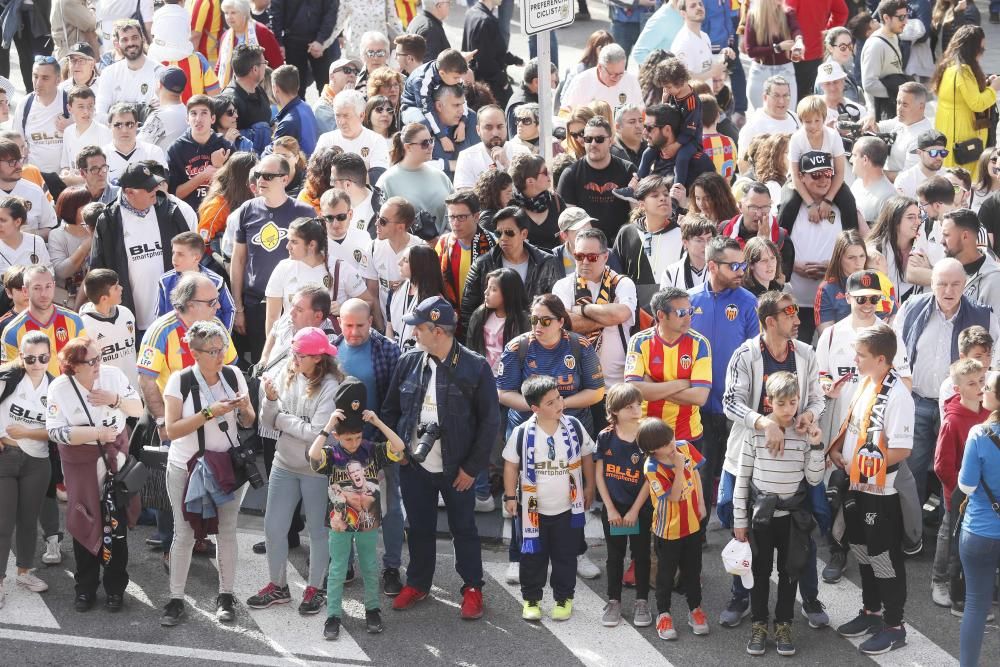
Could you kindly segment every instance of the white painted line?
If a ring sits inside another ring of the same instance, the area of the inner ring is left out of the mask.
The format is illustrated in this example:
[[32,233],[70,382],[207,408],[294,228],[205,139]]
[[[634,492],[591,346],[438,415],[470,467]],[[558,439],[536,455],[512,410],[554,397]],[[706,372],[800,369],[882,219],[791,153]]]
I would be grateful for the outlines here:
[[9,640],[77,647],[98,650],[195,659],[245,665],[260,665],[270,667],[286,667],[290,665],[303,665],[309,667],[356,667],[356,663],[343,663],[324,661],[308,661],[277,656],[267,656],[235,652],[228,652],[169,645],[152,644],[61,634],[43,633],[0,628],[0,638]]
[[[51,594],[32,592],[16,584],[16,576],[17,572],[13,553],[11,553],[5,575],[4,588],[6,592],[6,601],[4,606],[0,611],[0,623],[55,629],[60,629],[59,624],[44,601],[43,596]],[[46,573],[53,574],[56,570],[51,569],[36,571],[44,581],[53,578]]]
[[[638,630],[624,620],[617,628],[606,628],[601,625],[605,601],[582,582],[577,583],[573,603],[573,614],[570,620],[562,622],[554,622],[548,615],[553,604],[550,590],[546,591],[547,599],[542,602],[543,616],[541,624],[587,667],[634,667],[638,665],[660,665],[672,667],[666,659],[650,642],[659,641],[653,626]],[[505,578],[507,562],[483,562],[484,571],[505,591],[521,604],[522,600],[519,586],[507,584]],[[624,651],[608,650],[611,645],[628,648]],[[690,635],[687,639],[698,642],[703,639]],[[514,635],[522,635],[523,631],[514,629]],[[516,623],[526,623],[517,618]]]

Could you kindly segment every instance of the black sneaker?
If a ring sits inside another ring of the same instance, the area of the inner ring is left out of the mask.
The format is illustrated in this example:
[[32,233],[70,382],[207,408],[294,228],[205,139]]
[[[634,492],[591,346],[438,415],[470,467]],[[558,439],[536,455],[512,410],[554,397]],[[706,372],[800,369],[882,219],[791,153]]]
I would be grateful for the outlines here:
[[383,591],[386,596],[393,597],[397,596],[402,591],[402,585],[398,568],[387,568],[383,570]]
[[878,632],[864,642],[859,647],[859,651],[867,655],[880,655],[902,647],[906,645],[906,632],[904,627],[900,626],[895,628],[881,627]]
[[259,555],[266,554],[266,545],[265,541],[260,542],[256,543],[252,546],[252,552]]
[[767,623],[763,622],[754,622],[752,625],[751,636],[746,648],[747,653],[754,656],[765,655],[767,640],[768,636]]
[[106,600],[106,604],[105,606],[107,611],[114,613],[120,612],[124,607],[123,595],[117,594],[108,594]]
[[881,615],[869,614],[862,608],[856,618],[838,627],[837,631],[841,636],[848,637],[856,637],[868,634],[874,634],[882,630],[884,624]]
[[725,608],[720,615],[720,625],[734,628],[739,626],[743,618],[750,614],[750,609],[749,596],[742,598],[733,596]]
[[782,656],[792,656],[796,654],[796,649],[792,641],[791,623],[775,623],[774,630],[774,636],[777,653]]
[[339,638],[340,630],[340,618],[335,616],[331,616],[327,618],[324,627],[324,638],[333,642]]
[[153,549],[162,549],[163,545],[163,541],[161,537],[157,535],[153,535],[145,539],[145,545]]
[[369,634],[377,634],[383,632],[384,628],[379,609],[366,610],[366,629]]
[[623,187],[621,188],[617,188],[612,191],[613,196],[618,199],[633,204],[639,204],[638,200],[632,187]]
[[75,598],[74,607],[77,612],[86,612],[92,609],[96,601],[96,597],[92,595],[82,594],[78,594]]
[[170,627],[176,626],[185,613],[183,600],[179,599],[171,599],[165,607],[165,611],[161,617],[161,626]]
[[346,572],[344,583],[345,585],[350,583],[354,581],[356,577],[355,569],[353,564],[350,564]]
[[322,591],[312,586],[307,586],[304,593],[302,601],[298,608],[298,612],[303,615],[310,615],[318,613],[326,604],[326,596],[325,591]]
[[221,622],[233,622],[235,619],[235,600],[233,595],[228,593],[222,593],[218,595],[216,602],[216,619]]
[[259,591],[257,595],[248,598],[247,602],[247,606],[257,609],[261,609],[266,608],[275,604],[288,604],[291,600],[290,592],[287,585],[283,587],[279,587],[272,583],[270,583]]
[[824,582],[829,583],[836,583],[841,579],[846,565],[847,555],[847,551],[836,550],[832,550],[829,560],[823,570],[821,575]]

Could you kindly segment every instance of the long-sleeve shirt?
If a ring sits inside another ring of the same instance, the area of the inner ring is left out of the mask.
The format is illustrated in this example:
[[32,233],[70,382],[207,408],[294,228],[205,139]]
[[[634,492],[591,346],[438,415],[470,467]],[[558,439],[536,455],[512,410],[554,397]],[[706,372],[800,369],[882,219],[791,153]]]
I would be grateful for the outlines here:
[[892,74],[903,74],[903,65],[899,48],[899,40],[895,35],[887,36],[880,30],[867,39],[861,52],[861,83],[865,93],[867,108],[873,111],[876,107],[875,98],[887,98],[890,94],[880,79]]
[[786,0],[786,6],[795,11],[802,33],[805,47],[804,60],[820,60],[824,55],[823,32],[832,27],[845,25],[848,18],[848,12],[845,0]]
[[[757,32],[752,20],[752,16],[748,15],[747,19],[746,30],[744,34],[744,49],[749,57],[761,64],[770,66],[781,65],[791,62],[787,51],[775,52],[774,45],[786,39],[780,35],[768,35],[759,42],[757,38]],[[789,35],[787,39],[794,39],[802,36],[795,10],[785,7],[785,17],[789,30]]]
[[[748,508],[751,482],[762,493],[777,495],[782,498],[788,498],[795,494],[804,478],[810,486],[815,486],[823,480],[825,465],[824,453],[822,449],[813,450],[792,428],[785,432],[784,449],[780,455],[773,455],[766,445],[766,437],[761,433],[756,433],[744,442],[741,453],[739,470],[736,476],[733,500],[734,528],[747,528],[751,517]],[[786,516],[788,511],[775,509],[774,517]]]
[[306,392],[307,382],[301,373],[297,373],[286,385],[287,367],[290,357],[267,373],[278,387],[279,397],[276,401],[267,400],[262,394],[261,407],[261,425],[279,431],[275,447],[274,466],[293,473],[309,476],[320,475],[312,469],[307,455],[308,449],[335,409],[334,398],[339,383],[330,376],[325,377],[320,385],[311,396]]

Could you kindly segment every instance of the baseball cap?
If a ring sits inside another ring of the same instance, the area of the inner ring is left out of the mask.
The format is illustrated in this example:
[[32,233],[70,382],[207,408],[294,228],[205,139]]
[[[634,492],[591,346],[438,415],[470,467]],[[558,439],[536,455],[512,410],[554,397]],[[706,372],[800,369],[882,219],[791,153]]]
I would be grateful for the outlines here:
[[819,67],[815,83],[820,84],[848,78],[847,75],[840,64],[832,60],[822,63]]
[[754,578],[752,572],[752,550],[749,541],[743,543],[733,538],[722,551],[722,558],[725,569],[730,574],[740,576],[742,584],[748,591],[754,587]]
[[918,135],[916,148],[910,152],[925,149],[935,146],[942,146],[947,147],[948,143],[947,137],[941,132],[935,129],[929,129]]
[[558,226],[560,232],[577,231],[581,229],[587,224],[593,222],[597,222],[597,219],[592,217],[583,209],[579,207],[571,206],[563,210],[558,217]]
[[160,71],[158,79],[163,88],[175,94],[181,94],[184,90],[188,81],[187,76],[183,70],[177,67],[167,67]]
[[414,326],[427,323],[444,326],[456,326],[455,311],[449,302],[441,296],[434,296],[422,301],[408,314],[403,317],[403,323]]
[[122,188],[129,188],[150,191],[154,190],[160,183],[164,182],[165,179],[153,173],[148,166],[141,164],[131,164],[125,170],[118,180],[118,185]]
[[802,173],[807,173],[825,170],[833,170],[833,164],[832,156],[828,153],[821,151],[808,151],[801,156],[799,162],[799,168]]
[[67,57],[76,55],[96,60],[95,52],[91,46],[84,42],[79,42],[72,45],[67,53]]
[[321,329],[314,327],[307,327],[298,331],[294,336],[292,342],[292,350],[298,354],[307,355],[319,355],[328,354],[334,357],[337,353],[337,348],[329,340],[326,335]]
[[848,278],[846,282],[846,293],[853,295],[883,295],[879,272],[872,270],[863,270],[852,273]]
[[359,60],[351,58],[341,58],[330,64],[329,72],[332,73],[348,65],[353,65],[355,69],[360,71],[363,67],[362,63]]
[[366,408],[367,389],[363,382],[355,377],[349,376],[339,385],[335,393],[335,407],[343,411],[345,415],[345,419],[339,422],[338,431],[353,433],[360,432],[364,427],[363,414]]

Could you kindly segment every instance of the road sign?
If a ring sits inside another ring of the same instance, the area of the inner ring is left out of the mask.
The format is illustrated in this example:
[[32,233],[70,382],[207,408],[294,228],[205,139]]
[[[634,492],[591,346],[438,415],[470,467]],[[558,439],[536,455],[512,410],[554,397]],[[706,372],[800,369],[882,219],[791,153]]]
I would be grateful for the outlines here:
[[534,35],[546,30],[550,30],[570,25],[574,22],[575,14],[575,0],[521,0],[521,25],[523,34]]

